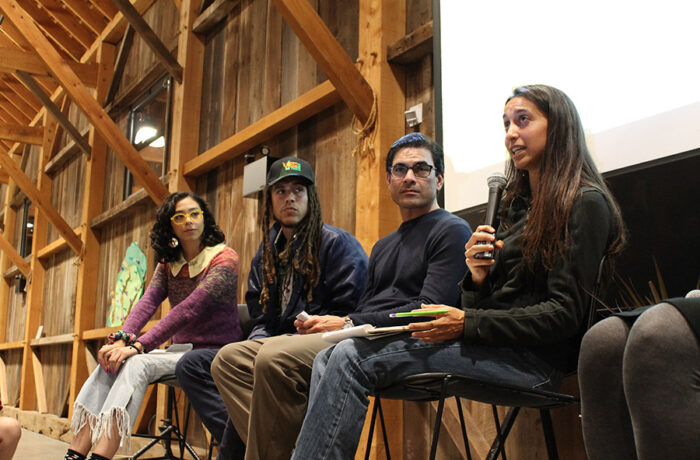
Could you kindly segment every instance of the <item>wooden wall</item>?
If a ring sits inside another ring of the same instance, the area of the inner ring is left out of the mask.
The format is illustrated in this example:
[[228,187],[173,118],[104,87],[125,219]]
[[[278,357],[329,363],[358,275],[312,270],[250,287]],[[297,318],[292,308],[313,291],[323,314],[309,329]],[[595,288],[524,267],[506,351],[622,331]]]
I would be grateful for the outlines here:
[[[268,2],[247,0],[240,3],[219,26],[206,37],[202,99],[202,114],[200,125],[200,152],[206,150],[326,80],[325,76],[274,7]],[[315,170],[324,219],[328,223],[354,233],[356,164],[351,152],[355,144],[355,138],[350,128],[352,113],[341,103],[265,142],[274,158],[294,155],[309,161]],[[262,239],[261,227],[262,196],[242,197],[244,157],[240,156],[198,178],[196,189],[207,201],[227,238],[227,242],[239,255],[240,261],[238,298],[243,301],[251,260]],[[356,2],[315,2],[323,4],[319,12],[351,57],[357,56],[358,12]],[[258,148],[248,152],[260,157]]]

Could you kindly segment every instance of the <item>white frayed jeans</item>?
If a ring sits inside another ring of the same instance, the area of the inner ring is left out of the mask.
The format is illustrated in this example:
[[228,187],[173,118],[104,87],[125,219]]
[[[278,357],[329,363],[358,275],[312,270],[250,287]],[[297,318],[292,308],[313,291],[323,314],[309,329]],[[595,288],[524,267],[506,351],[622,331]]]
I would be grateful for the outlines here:
[[192,348],[191,344],[172,345],[168,350],[155,350],[145,354],[138,354],[127,359],[116,374],[110,375],[98,366],[82,387],[75,401],[71,428],[76,435],[85,425],[89,425],[93,444],[106,434],[109,439],[113,428],[112,423],[116,423],[121,440],[120,445],[129,444],[132,425],[135,421],[148,385],[170,376],[175,377],[176,363],[185,352]]

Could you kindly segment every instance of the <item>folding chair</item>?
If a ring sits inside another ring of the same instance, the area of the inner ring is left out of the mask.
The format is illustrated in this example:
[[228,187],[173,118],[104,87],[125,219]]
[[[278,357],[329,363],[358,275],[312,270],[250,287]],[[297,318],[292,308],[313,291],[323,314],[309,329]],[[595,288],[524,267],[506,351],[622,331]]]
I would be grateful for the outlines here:
[[[366,460],[369,456],[377,415],[379,415],[387,459],[391,459],[381,405],[381,398],[416,401],[439,401],[431,443],[430,460],[435,458],[445,398],[454,397],[456,401],[467,458],[471,460],[468,438],[460,398],[491,404],[497,433],[487,456],[489,460],[497,458],[499,454],[506,460],[504,445],[521,407],[539,409],[541,416],[547,451],[550,460],[557,460],[558,456],[550,410],[577,404],[580,400],[572,395],[537,389],[488,381],[453,374],[437,372],[413,375],[396,382],[388,387],[376,390],[366,450]],[[605,256],[600,261],[593,293],[589,293],[588,317],[582,335],[592,325],[596,318],[595,302],[598,298]],[[503,420],[499,420],[497,406],[506,406],[510,408]],[[569,367],[571,375],[575,372],[576,365],[575,361]]]

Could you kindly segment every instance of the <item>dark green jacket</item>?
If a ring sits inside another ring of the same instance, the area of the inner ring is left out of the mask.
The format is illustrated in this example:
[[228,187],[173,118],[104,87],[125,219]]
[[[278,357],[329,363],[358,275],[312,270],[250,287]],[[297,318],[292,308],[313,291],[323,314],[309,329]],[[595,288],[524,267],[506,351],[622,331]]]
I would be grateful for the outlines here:
[[465,314],[464,341],[498,346],[521,347],[529,349],[560,370],[577,350],[587,316],[588,298],[586,291],[592,292],[600,261],[609,243],[613,229],[611,209],[602,193],[591,187],[583,187],[572,208],[568,226],[570,238],[566,256],[555,261],[550,271],[540,267],[532,271],[527,268],[522,258],[521,240],[529,212],[529,201],[521,197],[516,198],[498,228],[496,237],[504,241],[504,247],[496,252],[496,261],[479,290],[474,290],[469,271],[463,280],[461,304]]

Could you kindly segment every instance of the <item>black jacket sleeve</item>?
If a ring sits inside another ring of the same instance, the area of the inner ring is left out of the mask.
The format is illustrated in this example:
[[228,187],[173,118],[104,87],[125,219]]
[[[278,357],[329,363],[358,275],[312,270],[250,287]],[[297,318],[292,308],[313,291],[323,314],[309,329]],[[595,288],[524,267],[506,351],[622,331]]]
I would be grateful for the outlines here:
[[558,259],[547,275],[546,292],[542,300],[533,304],[503,309],[475,307],[471,302],[478,302],[479,293],[469,292],[463,293],[462,306],[465,312],[464,340],[500,346],[519,345],[542,345],[560,342],[573,336],[578,332],[586,313],[586,290],[590,292],[594,285],[600,261],[607,247],[611,224],[611,211],[605,198],[600,192],[593,190],[583,192],[575,201],[569,221],[569,245],[566,257]]

